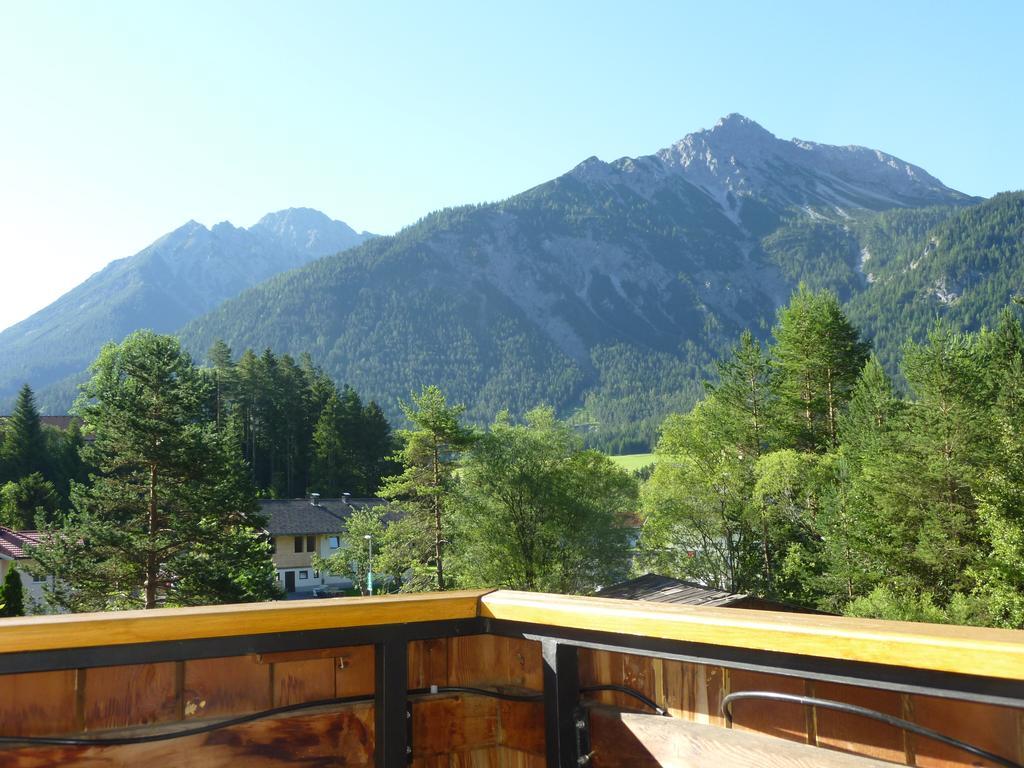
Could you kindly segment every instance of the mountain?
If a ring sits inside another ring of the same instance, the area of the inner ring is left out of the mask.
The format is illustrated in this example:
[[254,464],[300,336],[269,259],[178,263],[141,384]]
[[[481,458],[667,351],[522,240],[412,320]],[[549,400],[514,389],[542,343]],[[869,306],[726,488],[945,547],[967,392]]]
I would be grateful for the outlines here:
[[713,361],[748,327],[766,336],[777,311],[799,281],[836,290],[845,301],[874,288],[864,270],[862,237],[902,243],[900,232],[878,224],[879,217],[907,211],[935,225],[981,201],[949,188],[922,169],[876,150],[780,140],[749,118],[730,114],[712,129],[696,132],[656,154],[607,162],[592,157],[562,176],[502,202],[437,211],[392,237],[375,238],[340,257],[327,257],[258,285],[187,325],[181,336],[198,357],[219,337],[237,349],[270,347],[281,352],[310,352],[331,374],[377,400],[394,416],[398,400],[428,383],[441,384],[453,400],[467,403],[470,418],[487,422],[503,407],[518,413],[542,401],[573,417],[598,445],[622,449],[648,445],[664,412],[691,405]]
[[137,254],[112,263],[39,312],[0,333],[0,401],[10,398],[25,381],[41,393],[41,405],[62,411],[72,399],[83,372],[107,340],[119,341],[134,330],[145,328],[171,333],[229,298],[275,274],[301,266],[321,256],[338,253],[368,240],[370,233],[358,233],[345,224],[306,207],[270,213],[250,228],[237,228],[225,221],[209,229],[193,220],[167,234]]

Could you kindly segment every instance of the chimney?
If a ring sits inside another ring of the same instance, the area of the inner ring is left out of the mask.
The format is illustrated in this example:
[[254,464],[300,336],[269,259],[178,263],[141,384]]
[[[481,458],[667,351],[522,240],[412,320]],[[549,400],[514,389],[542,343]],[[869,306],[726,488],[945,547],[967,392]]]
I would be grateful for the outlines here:
[[311,505],[319,507],[320,494],[318,493],[311,493],[310,495]]

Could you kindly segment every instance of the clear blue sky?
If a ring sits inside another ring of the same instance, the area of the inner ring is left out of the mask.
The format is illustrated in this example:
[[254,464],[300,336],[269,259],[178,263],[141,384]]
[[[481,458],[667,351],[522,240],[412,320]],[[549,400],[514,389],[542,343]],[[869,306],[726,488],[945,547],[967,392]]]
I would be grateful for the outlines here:
[[674,2],[354,3],[332,2],[54,2],[6,0],[0,7],[0,328],[22,319],[112,260],[130,255],[191,217],[208,225],[225,219],[247,227],[268,210],[311,205],[360,229],[389,234],[439,206],[500,199],[558,175],[592,154],[606,159],[650,153],[733,112],[742,112],[781,137],[877,147],[922,166],[951,186],[979,196],[1024,187],[1022,53],[1024,2]]

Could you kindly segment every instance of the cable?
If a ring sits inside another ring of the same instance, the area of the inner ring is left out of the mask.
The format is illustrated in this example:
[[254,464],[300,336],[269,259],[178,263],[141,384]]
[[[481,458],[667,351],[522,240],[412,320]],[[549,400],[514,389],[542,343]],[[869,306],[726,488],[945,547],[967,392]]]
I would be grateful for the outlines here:
[[657,705],[657,703],[639,691],[625,686],[610,684],[597,685],[581,687],[579,692],[584,693],[603,691],[613,691],[625,694],[638,700],[654,710],[659,715],[668,716],[668,712],[664,709]]
[[0,744],[24,744],[58,746],[123,746],[156,742],[207,733],[277,715],[324,706],[371,701],[373,696],[354,696],[313,701],[277,707],[250,714],[193,727],[142,736],[131,736],[108,738],[32,737],[0,736]]
[[[333,698],[282,706],[194,727],[141,736],[130,736],[109,738],[95,737],[80,738],[68,737],[28,737],[0,736],[0,744],[21,744],[51,746],[123,746],[157,742],[207,733],[283,714],[325,706],[375,701],[373,695]],[[453,686],[433,686],[429,688],[410,689],[407,695],[426,695],[442,693],[459,693],[484,696],[509,701],[530,702],[543,700],[543,694],[514,694],[478,688]]]
[[729,726],[734,722],[731,705],[735,701],[747,699],[760,699],[793,703],[838,711],[861,716],[881,722],[906,731],[932,739],[1007,768],[1024,768],[1021,764],[986,751],[972,745],[936,731],[897,717],[848,703],[805,696],[773,692],[745,691],[728,694],[722,699],[721,710]]

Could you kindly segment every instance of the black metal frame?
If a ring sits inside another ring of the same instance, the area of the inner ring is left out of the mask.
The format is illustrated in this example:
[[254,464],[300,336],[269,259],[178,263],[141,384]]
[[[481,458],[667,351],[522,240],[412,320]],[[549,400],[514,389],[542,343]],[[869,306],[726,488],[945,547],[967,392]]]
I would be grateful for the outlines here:
[[[375,760],[377,767],[396,768],[407,765],[411,740],[407,693],[407,643],[416,640],[486,634],[520,638],[541,642],[544,661],[545,721],[548,766],[555,768],[585,765],[588,746],[585,718],[576,710],[579,697],[578,648],[587,648],[684,661],[902,692],[1024,708],[1024,682],[976,675],[966,675],[855,661],[850,661],[655,638],[620,633],[592,631],[479,617],[373,626],[242,635],[228,637],[53,650],[0,653],[0,675],[61,669],[85,668],[373,644],[376,649],[375,729],[377,734]],[[984,669],[984,659],[979,659],[978,668]]]

